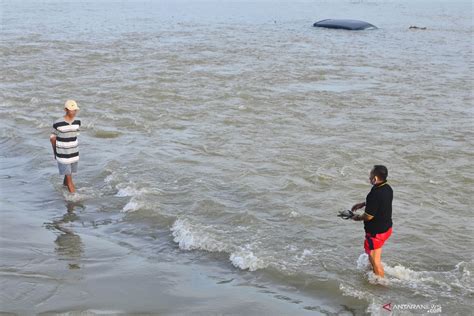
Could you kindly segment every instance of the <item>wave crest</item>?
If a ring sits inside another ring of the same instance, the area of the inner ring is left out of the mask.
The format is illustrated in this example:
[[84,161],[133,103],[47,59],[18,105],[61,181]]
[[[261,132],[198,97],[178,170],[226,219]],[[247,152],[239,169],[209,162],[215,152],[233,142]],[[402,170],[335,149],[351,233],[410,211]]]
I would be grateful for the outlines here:
[[179,248],[185,250],[190,250],[199,249],[208,251],[213,252],[222,252],[226,250],[227,246],[223,243],[218,240],[212,233],[206,231],[206,227],[191,224],[188,220],[184,219],[177,219],[171,228],[172,234],[175,242],[179,244]]
[[253,251],[251,250],[249,245],[247,245],[235,252],[231,253],[230,258],[229,258],[234,266],[239,268],[243,270],[256,271],[256,270],[265,268],[269,265],[261,259],[254,255]]
[[240,246],[234,246],[220,241],[219,235],[215,228],[211,226],[206,226],[192,223],[187,219],[177,219],[174,223],[171,228],[173,239],[178,244],[180,249],[185,250],[203,250],[211,252],[223,252],[230,253],[229,259],[234,266],[243,270],[255,271],[256,270],[265,268],[269,265],[263,260],[255,255],[250,245]]

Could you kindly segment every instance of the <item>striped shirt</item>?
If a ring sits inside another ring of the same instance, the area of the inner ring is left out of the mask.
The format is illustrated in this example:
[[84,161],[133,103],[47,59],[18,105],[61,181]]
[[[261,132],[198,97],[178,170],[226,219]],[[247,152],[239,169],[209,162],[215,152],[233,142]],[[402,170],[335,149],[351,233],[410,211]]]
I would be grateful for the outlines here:
[[79,159],[79,150],[77,137],[79,134],[79,130],[82,122],[78,119],[76,119],[72,122],[67,122],[64,118],[60,118],[54,122],[53,127],[53,134],[56,135],[56,159],[59,163],[66,164],[71,164],[77,162]]

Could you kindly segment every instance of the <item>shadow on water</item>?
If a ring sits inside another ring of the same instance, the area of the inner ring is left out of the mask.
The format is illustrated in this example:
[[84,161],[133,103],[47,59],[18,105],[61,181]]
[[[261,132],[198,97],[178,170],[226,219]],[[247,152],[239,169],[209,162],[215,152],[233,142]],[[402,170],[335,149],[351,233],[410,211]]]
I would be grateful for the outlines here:
[[71,224],[75,222],[79,222],[80,218],[75,211],[76,209],[85,207],[81,203],[68,201],[66,204],[66,213],[62,215],[63,216],[49,223],[45,223],[46,228],[52,230],[57,236],[55,243],[55,251],[59,260],[64,260],[68,261],[69,269],[80,269],[80,260],[84,252],[84,246],[80,236],[75,234]]

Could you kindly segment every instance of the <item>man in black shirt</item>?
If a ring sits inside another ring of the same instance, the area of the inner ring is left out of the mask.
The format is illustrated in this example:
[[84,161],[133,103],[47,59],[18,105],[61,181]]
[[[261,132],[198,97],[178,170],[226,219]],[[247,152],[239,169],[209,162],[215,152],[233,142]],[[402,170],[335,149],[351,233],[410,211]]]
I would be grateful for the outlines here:
[[355,215],[351,218],[356,221],[364,221],[364,227],[366,234],[364,245],[365,250],[368,255],[373,268],[374,273],[380,277],[384,277],[384,270],[381,261],[382,247],[384,243],[390,236],[392,232],[392,209],[393,191],[387,182],[388,171],[386,167],[381,165],[375,165],[371,171],[369,177],[369,181],[373,186],[366,198],[366,202],[355,204],[351,209],[353,212],[365,206],[365,212],[361,215]]

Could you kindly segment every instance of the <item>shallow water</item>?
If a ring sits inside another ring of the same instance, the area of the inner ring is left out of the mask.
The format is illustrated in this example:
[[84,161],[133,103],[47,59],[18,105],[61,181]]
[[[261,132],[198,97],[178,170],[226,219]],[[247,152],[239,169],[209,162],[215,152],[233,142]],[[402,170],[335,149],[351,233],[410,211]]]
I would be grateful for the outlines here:
[[[444,314],[467,314],[473,302],[472,212],[473,101],[472,6],[470,2],[427,1],[393,2],[370,1],[304,2],[131,2],[8,2],[2,2],[1,87],[0,99],[2,208],[44,216],[45,229],[61,235],[55,222],[67,222],[77,235],[88,234],[125,247],[140,257],[182,264],[198,263],[216,271],[220,282],[235,274],[250,286],[264,286],[269,297],[298,306],[300,311],[379,314],[386,303],[440,305]],[[367,270],[363,253],[363,230],[360,224],[337,219],[337,212],[363,200],[370,189],[367,179],[372,164],[387,164],[394,192],[394,234],[383,250],[387,279],[382,287]],[[82,122],[80,171],[76,179],[77,193],[74,197],[64,192],[52,156],[48,138],[52,122],[61,114],[61,105],[67,97],[78,100]],[[376,31],[355,32],[312,28],[312,22],[329,17],[363,19],[380,27]],[[80,270],[83,244],[68,235],[55,244],[60,255],[72,259]],[[72,204],[77,217],[64,218],[64,201]],[[310,305],[311,297],[328,298],[325,308]],[[424,31],[407,29],[412,24],[428,28]],[[181,282],[170,275],[168,282]],[[399,313],[420,313],[416,309]]]

